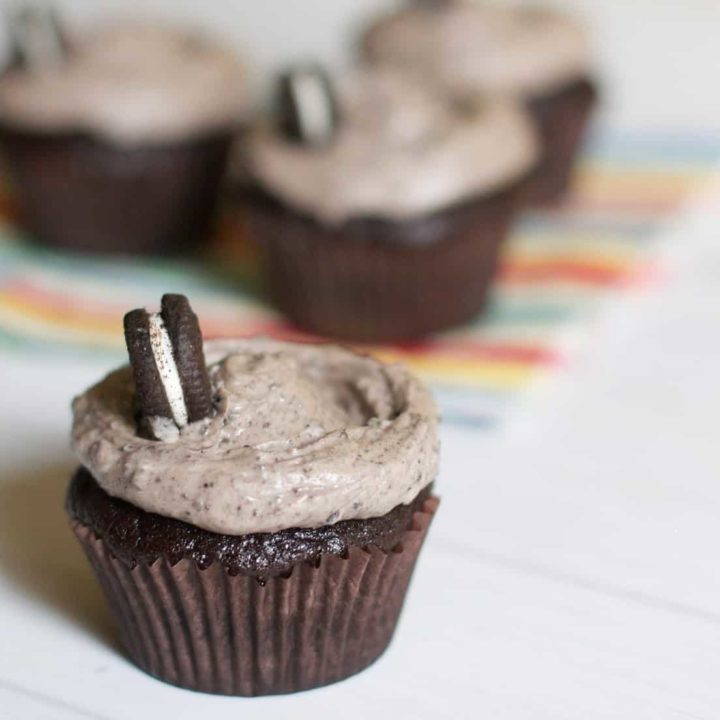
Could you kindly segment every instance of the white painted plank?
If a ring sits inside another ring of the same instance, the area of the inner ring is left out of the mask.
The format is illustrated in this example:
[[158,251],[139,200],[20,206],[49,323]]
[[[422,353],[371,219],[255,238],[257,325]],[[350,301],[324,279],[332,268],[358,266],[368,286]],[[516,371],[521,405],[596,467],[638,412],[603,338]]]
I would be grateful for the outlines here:
[[62,702],[34,690],[29,690],[21,686],[9,684],[0,680],[0,719],[5,720],[104,720],[100,716]]
[[343,707],[343,718],[410,714],[418,718],[562,719],[670,720],[689,717],[715,720],[720,702],[720,688],[715,681],[720,655],[720,625],[627,599],[609,596],[561,581],[488,564],[467,551],[448,549],[436,542],[424,557],[398,635],[387,655],[370,670],[341,685],[288,698],[268,700],[243,700],[203,696],[168,687],[136,671],[113,648],[61,618],[4,597],[4,610],[11,621],[7,638],[13,653],[0,655],[0,679],[59,699],[66,705],[108,718],[151,717],[151,709],[160,707],[176,720],[195,719],[199,711],[217,718],[268,718],[329,716]]
[[717,571],[720,542],[720,459],[717,436],[720,414],[720,331],[720,246],[717,242],[717,213],[692,215],[676,233],[677,263],[669,287],[615,313],[593,348],[552,396],[535,405],[531,421],[518,433],[495,437],[456,433],[446,435],[441,490],[446,498],[439,524],[440,535],[451,544],[467,543],[476,550],[516,566],[547,570],[615,591],[633,593],[676,605],[679,610],[720,617],[720,575]]

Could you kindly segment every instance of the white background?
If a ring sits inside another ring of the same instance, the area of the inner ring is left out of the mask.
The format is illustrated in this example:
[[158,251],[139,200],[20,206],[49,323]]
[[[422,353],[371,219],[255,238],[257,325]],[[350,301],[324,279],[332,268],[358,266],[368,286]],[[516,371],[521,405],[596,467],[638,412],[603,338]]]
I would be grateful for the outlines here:
[[[549,4],[565,7],[585,18],[596,38],[595,47],[606,88],[607,106],[615,121],[640,126],[714,125],[717,120],[715,96],[710,87],[718,68],[717,38],[720,31],[720,2],[715,0],[550,0]],[[318,58],[334,66],[347,64],[353,55],[356,26],[382,9],[396,7],[400,0],[129,0],[56,0],[71,28],[87,26],[110,16],[165,18],[200,27],[225,38],[252,60],[260,83],[269,69],[301,58]],[[16,0],[0,0],[0,7],[11,7]]]
[[[106,611],[59,507],[73,462],[67,446],[70,397],[108,369],[100,364],[0,356],[0,718],[232,718],[486,718],[490,720],[654,720],[720,717],[720,456],[717,449],[720,420],[720,180],[679,215],[666,241],[674,268],[664,289],[630,299],[607,316],[592,345],[556,390],[529,409],[522,429],[489,436],[446,428],[440,488],[444,501],[421,562],[398,634],[389,652],[369,671],[335,687],[281,699],[248,700],[207,697],[169,688],[140,674],[115,649]],[[612,120],[627,125],[675,128],[689,125],[720,132],[720,103],[716,89],[720,4],[712,0],[578,2],[593,21],[610,99],[607,112]],[[347,19],[378,3],[367,0],[280,0],[220,2],[104,3],[77,0],[63,3],[79,19],[108,7],[169,9],[245,40],[265,65],[309,54],[338,59]]]

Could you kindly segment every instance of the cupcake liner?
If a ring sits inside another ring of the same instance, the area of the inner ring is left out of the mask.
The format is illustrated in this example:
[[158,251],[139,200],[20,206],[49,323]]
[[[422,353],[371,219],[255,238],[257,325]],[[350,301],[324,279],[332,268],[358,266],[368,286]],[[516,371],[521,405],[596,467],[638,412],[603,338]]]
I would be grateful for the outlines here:
[[259,190],[247,203],[251,237],[258,247],[261,272],[271,301],[302,330],[343,340],[367,342],[410,340],[466,322],[483,309],[498,262],[499,252],[514,216],[518,185],[418,219],[401,222],[373,219],[352,219],[340,225],[328,225],[297,212]]
[[172,565],[165,558],[131,567],[114,557],[106,543],[87,526],[74,520],[72,526],[90,561],[107,598],[129,656],[141,669],[168,683],[203,692],[248,696],[288,693],[313,688],[341,680],[364,669],[381,655],[390,641],[398,619],[417,556],[439,501],[430,497],[415,515],[401,542],[389,553],[374,547],[352,547],[345,556],[323,555],[318,563],[298,563],[288,575],[263,578],[246,575],[231,575],[217,561],[204,570],[188,559]]
[[34,238],[50,246],[82,252],[106,252],[122,254],[151,254],[180,252],[197,244],[208,236],[232,139],[228,132],[203,139],[162,145],[120,146],[84,135],[32,132],[0,126],[0,145],[13,181],[25,228]]
[[588,122],[597,99],[597,91],[592,81],[584,80],[573,84],[554,94],[535,98],[528,103],[528,108],[537,126],[542,144],[542,153],[540,161],[535,171],[532,175],[523,194],[526,202],[531,205],[551,205],[559,202],[567,193],[570,187],[574,168]]

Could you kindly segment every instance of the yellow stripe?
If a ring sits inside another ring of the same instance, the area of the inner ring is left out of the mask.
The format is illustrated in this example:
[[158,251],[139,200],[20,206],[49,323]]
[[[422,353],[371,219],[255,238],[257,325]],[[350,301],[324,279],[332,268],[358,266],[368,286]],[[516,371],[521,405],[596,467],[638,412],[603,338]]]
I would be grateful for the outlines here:
[[[500,362],[446,358],[409,357],[403,353],[387,350],[377,350],[373,354],[388,362],[401,362],[428,380],[461,386],[466,385],[496,390],[516,389],[526,384],[537,373],[537,367],[531,364],[516,362]],[[19,303],[6,302],[0,298],[0,319],[6,327],[20,332],[27,337],[35,336],[43,340],[57,339],[68,341],[91,341],[93,345],[102,346],[122,347],[122,334],[114,330],[109,330],[109,325],[100,332],[98,326],[91,324],[73,323],[60,325],[52,322],[53,314],[38,312],[31,308],[30,312],[23,310]]]
[[123,344],[122,335],[115,333],[99,333],[80,328],[76,328],[44,322],[40,319],[13,311],[6,308],[0,303],[0,319],[4,327],[28,339],[36,338],[44,342],[55,340],[59,342],[76,342],[95,347],[112,348],[121,348]]
[[654,177],[650,175],[646,178],[640,178],[586,177],[579,183],[573,192],[574,198],[582,198],[587,196],[600,197],[604,200],[612,200],[618,197],[630,203],[634,203],[651,200],[664,201],[669,199],[682,200],[691,189],[700,183],[701,179]]
[[515,232],[510,238],[509,247],[511,252],[521,252],[539,254],[564,253],[576,255],[581,257],[606,256],[624,257],[636,253],[641,242],[637,242],[635,236],[630,240],[627,235],[613,234],[604,234],[593,231],[583,231],[574,229],[569,231],[544,229],[521,232]]
[[58,325],[62,324],[65,328],[91,333],[97,333],[122,336],[122,327],[120,319],[85,314],[80,310],[76,312],[67,310],[57,310],[51,305],[39,304],[19,298],[10,293],[0,293],[0,307],[4,308],[6,312],[16,313],[31,321]]
[[372,354],[386,362],[399,362],[429,380],[439,381],[448,384],[481,386],[499,390],[514,389],[524,385],[538,373],[538,367],[532,364],[517,362],[497,362],[482,360],[463,360],[448,358],[436,358],[412,357],[389,350],[378,350]]
[[608,185],[614,188],[618,187],[629,188],[635,191],[642,191],[652,188],[685,188],[708,177],[711,173],[711,169],[705,168],[687,168],[627,169],[616,169],[593,163],[585,163],[579,169],[577,175],[577,182],[580,189],[586,184],[597,184]]

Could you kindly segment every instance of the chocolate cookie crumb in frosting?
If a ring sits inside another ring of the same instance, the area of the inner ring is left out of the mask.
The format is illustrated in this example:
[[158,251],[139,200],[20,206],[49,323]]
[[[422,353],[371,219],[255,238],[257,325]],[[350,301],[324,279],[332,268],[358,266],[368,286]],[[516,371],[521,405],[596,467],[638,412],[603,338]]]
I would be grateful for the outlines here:
[[74,401],[73,445],[78,457],[105,491],[145,510],[184,521],[210,531],[234,535],[275,532],[287,528],[314,528],[346,520],[379,517],[412,500],[436,478],[438,451],[437,412],[431,396],[419,381],[399,366],[387,366],[339,347],[302,345],[265,340],[237,340],[206,343],[206,356],[217,413],[180,429],[176,443],[162,443],[138,436],[134,416],[134,385],[129,367],[119,369]]
[[425,80],[460,93],[491,92],[507,93],[525,97],[550,93],[590,75],[592,63],[588,37],[581,23],[570,15],[550,8],[533,6],[507,7],[494,2],[474,2],[466,0],[450,2],[415,2],[377,21],[365,34],[362,48],[365,58],[375,64],[403,69],[417,74]]
[[138,23],[121,23],[91,32],[70,36],[67,56],[62,63],[12,68],[0,78],[0,122],[11,127],[30,128],[46,132],[83,132],[129,146],[141,143],[171,143],[211,135],[219,131],[233,131],[243,121],[248,102],[246,74],[242,66],[231,52],[200,36],[178,29]]
[[253,175],[262,188],[291,207],[330,224],[354,218],[375,218],[402,220],[420,217],[511,185],[531,169],[537,157],[537,140],[532,124],[517,101],[503,97],[457,102],[443,91],[428,87],[413,76],[388,70],[369,70],[352,74],[336,82],[340,121],[332,141],[322,146],[304,146],[288,141],[271,122],[259,125],[248,139],[249,162]]

